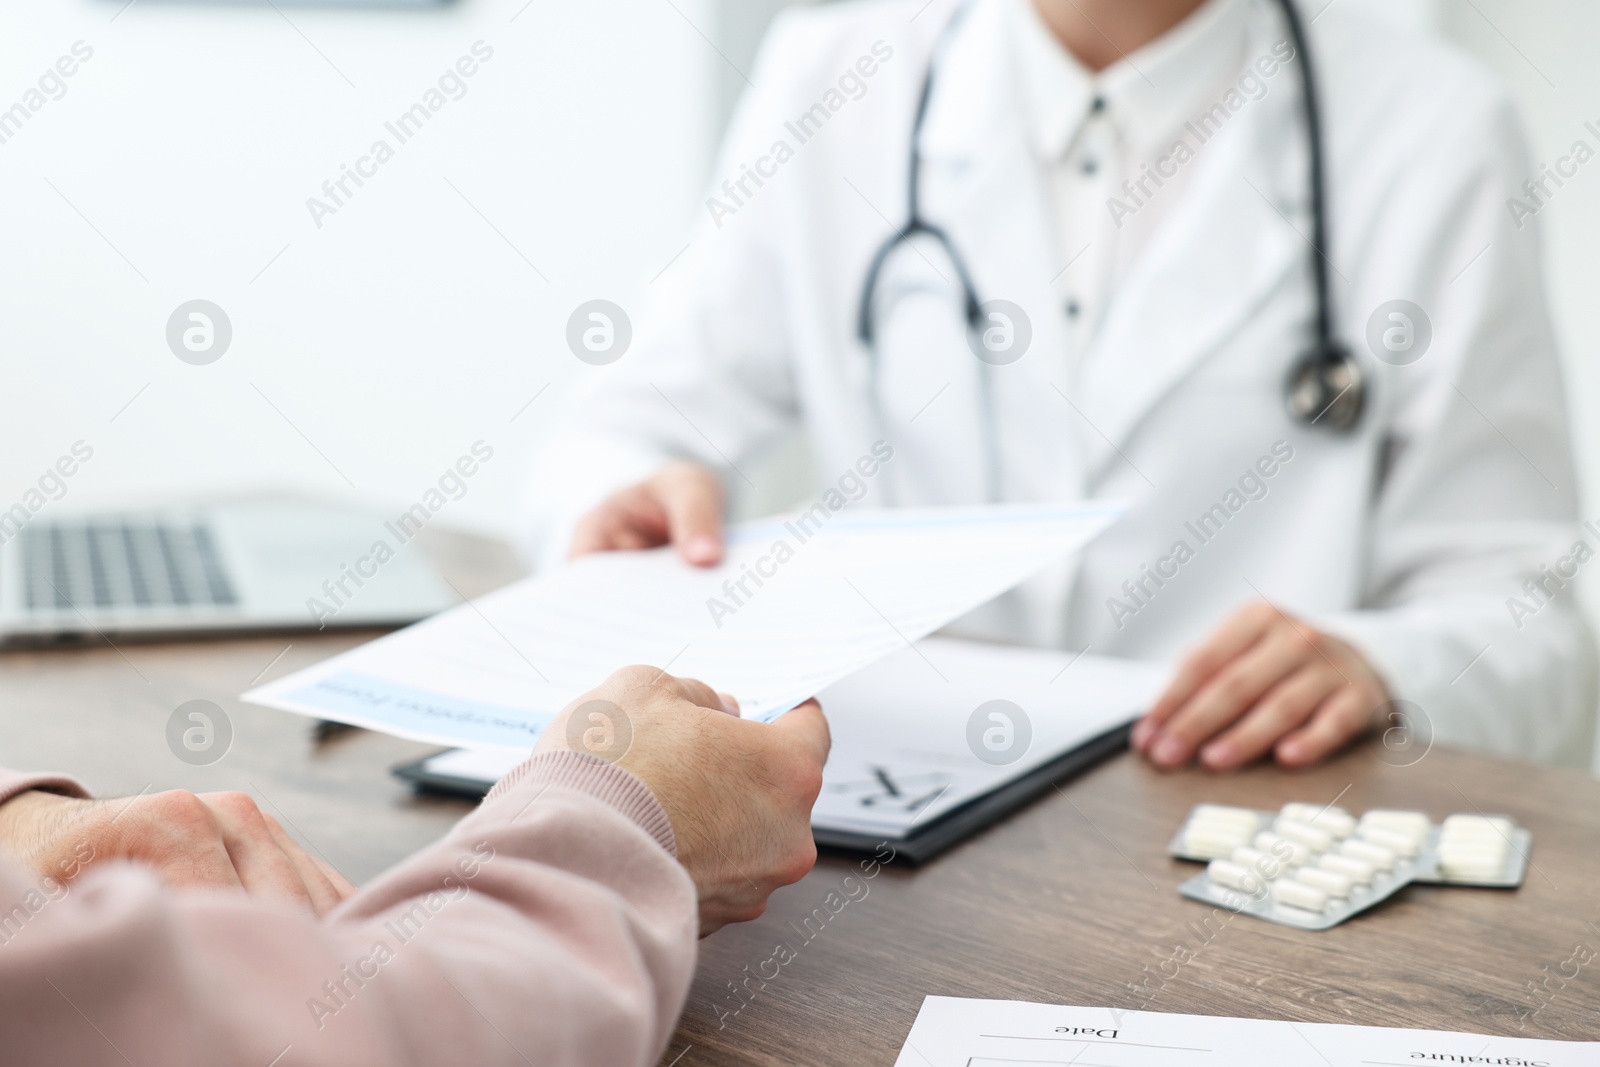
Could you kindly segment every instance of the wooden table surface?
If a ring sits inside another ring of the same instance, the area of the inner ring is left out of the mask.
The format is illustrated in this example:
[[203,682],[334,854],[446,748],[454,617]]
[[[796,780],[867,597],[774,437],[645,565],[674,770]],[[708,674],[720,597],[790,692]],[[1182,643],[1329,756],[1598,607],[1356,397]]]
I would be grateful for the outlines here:
[[[1600,784],[1580,773],[1435,749],[1406,767],[1369,745],[1313,771],[1290,775],[1263,767],[1239,775],[1161,774],[1129,756],[1118,757],[919,870],[892,861],[867,878],[857,858],[826,855],[803,881],[776,894],[766,916],[703,941],[698,975],[663,1064],[892,1064],[925,994],[1600,1040]],[[316,744],[305,719],[239,703],[237,693],[372,637],[370,633],[15,652],[0,655],[0,764],[72,771],[106,795],[172,788],[245,790],[354,881],[361,882],[441,834],[471,806],[463,802],[416,797],[388,769],[430,748],[358,730]],[[1288,800],[1331,801],[1353,811],[1379,806],[1510,814],[1536,837],[1526,884],[1517,892],[1417,886],[1330,932],[1304,932],[1227,914],[1179,897],[1175,887],[1198,868],[1165,857],[1165,845],[1191,805],[1204,800],[1272,809]],[[231,719],[235,736],[226,757],[208,767],[189,767],[169,752],[164,731],[174,707],[196,697],[218,703]],[[509,557],[490,543],[443,536],[430,539],[429,552],[463,592],[475,596],[515,573]]]
[[[1290,775],[1267,767],[1225,777],[1196,772],[1162,774],[1130,756],[1121,755],[921,869],[885,869],[869,882],[848,859],[826,857],[804,881],[780,893],[760,921],[723,931],[703,944],[699,973],[667,1061],[692,1045],[681,1064],[892,1064],[926,994],[1246,1017],[1459,1030],[1503,1035],[1600,1040],[1600,785],[1583,774],[1435,748],[1412,767],[1390,766],[1371,745],[1309,772]],[[1332,802],[1350,809],[1418,807],[1438,818],[1460,810],[1510,814],[1535,835],[1527,881],[1516,891],[1414,886],[1333,930],[1309,933],[1238,916],[1178,897],[1177,885],[1200,868],[1165,856],[1166,845],[1194,802],[1208,801],[1271,809],[1291,800]],[[841,894],[829,922],[801,925],[832,889]],[[783,967],[768,964],[779,941],[795,953]],[[752,996],[729,991],[753,972]]]

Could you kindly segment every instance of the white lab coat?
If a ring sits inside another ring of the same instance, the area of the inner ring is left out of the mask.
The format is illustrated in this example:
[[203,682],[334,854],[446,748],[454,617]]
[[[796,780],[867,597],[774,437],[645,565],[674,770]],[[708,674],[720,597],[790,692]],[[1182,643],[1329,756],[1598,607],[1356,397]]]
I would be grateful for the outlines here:
[[[1570,588],[1534,597],[1522,583],[1567,555],[1579,532],[1565,400],[1543,294],[1534,227],[1515,228],[1506,203],[1531,171],[1510,99],[1486,74],[1442,45],[1381,30],[1334,6],[1312,28],[1328,143],[1333,301],[1338,333],[1353,347],[1370,384],[1366,418],[1352,435],[1298,426],[1285,413],[1283,383],[1312,328],[1305,159],[1297,69],[1290,67],[1194,158],[1186,187],[1115,292],[1090,346],[1070,359],[1057,276],[1065,263],[1042,170],[1022,123],[1010,59],[991,9],[981,0],[944,58],[925,132],[924,213],[947,229],[965,257],[980,295],[1020,304],[1034,332],[1025,357],[991,370],[1005,500],[1126,499],[1127,517],[1073,562],[980,611],[956,629],[1011,641],[1139,657],[1175,657],[1232,610],[1260,594],[1355,644],[1399,697],[1418,706],[1437,740],[1539,758],[1586,762],[1593,719],[1595,650]],[[661,295],[620,362],[594,370],[532,478],[533,532],[546,558],[559,556],[573,520],[610,490],[645,475],[669,455],[699,459],[741,486],[757,454],[796,425],[807,431],[819,488],[834,484],[881,438],[895,449],[860,506],[980,503],[984,496],[980,364],[968,350],[939,256],[899,253],[885,287],[897,293],[880,321],[882,419],[875,416],[855,317],[868,259],[905,213],[908,133],[932,42],[951,8],[942,0],[914,18],[924,0],[872,0],[789,12],[773,28],[715,170],[712,194],[736,209],[698,227],[691,250],[654,285]],[[1397,297],[1420,304],[1433,323],[1432,347],[1406,368],[1377,361],[1365,340],[1372,310]],[[877,44],[876,68],[859,100],[827,94]],[[829,100],[843,105],[802,145],[786,123]],[[1259,54],[1286,34],[1270,5],[1258,4]],[[748,166],[768,174],[736,203],[720,186]],[[1512,613],[1510,597],[1538,610]]]

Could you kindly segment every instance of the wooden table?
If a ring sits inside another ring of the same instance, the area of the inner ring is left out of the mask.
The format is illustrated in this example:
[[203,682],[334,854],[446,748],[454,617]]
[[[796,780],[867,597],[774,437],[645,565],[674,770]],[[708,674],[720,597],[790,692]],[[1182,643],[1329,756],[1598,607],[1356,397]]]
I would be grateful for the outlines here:
[[[925,994],[1191,1013],[1600,1040],[1600,784],[1580,773],[1435,749],[1411,767],[1390,766],[1373,745],[1356,750],[1322,768],[1291,775],[1266,767],[1231,776],[1159,773],[1130,756],[1120,756],[919,870],[885,869],[834,916],[809,941],[796,928],[845,877],[863,873],[846,859],[826,857],[806,879],[778,895],[762,919],[709,938],[679,1031],[664,1063],[692,1044],[681,1064],[892,1064]],[[1527,882],[1517,892],[1413,886],[1381,906],[1329,931],[1313,934],[1221,912],[1178,896],[1176,887],[1199,867],[1167,858],[1164,848],[1192,805],[1202,800],[1272,809],[1289,800],[1333,801],[1352,811],[1382,806],[1510,814],[1536,835]],[[775,970],[767,961],[780,940],[796,953],[755,996],[736,998],[726,984]],[[1570,958],[1579,944],[1595,955],[1575,976]],[[1528,989],[1551,975],[1550,992],[1537,996]]]
[[[920,870],[891,862],[868,880],[854,858],[826,856],[805,880],[778,893],[762,920],[725,930],[703,943],[699,973],[663,1064],[891,1064],[925,994],[1600,1040],[1600,784],[1579,773],[1435,749],[1411,766],[1393,766],[1368,746],[1308,773],[1288,775],[1263,767],[1239,775],[1163,774],[1120,756]],[[362,881],[444,832],[470,805],[412,795],[387,769],[428,748],[359,730],[317,745],[304,719],[239,703],[237,693],[373,636],[342,634],[9,653],[0,656],[0,764],[71,770],[106,794],[170,788],[246,790],[355,881]],[[1327,933],[1306,933],[1224,913],[1178,897],[1175,886],[1196,868],[1165,858],[1164,846],[1192,803],[1205,800],[1273,808],[1287,800],[1334,801],[1354,811],[1379,806],[1508,813],[1534,832],[1533,868],[1518,892],[1413,886],[1379,908]],[[210,767],[189,767],[166,748],[166,720],[178,703],[197,698],[214,701],[230,715],[236,735],[227,756]],[[465,538],[434,536],[428,552],[469,596],[493,587],[516,572],[502,548]],[[781,941],[793,954],[770,981],[774,950]]]

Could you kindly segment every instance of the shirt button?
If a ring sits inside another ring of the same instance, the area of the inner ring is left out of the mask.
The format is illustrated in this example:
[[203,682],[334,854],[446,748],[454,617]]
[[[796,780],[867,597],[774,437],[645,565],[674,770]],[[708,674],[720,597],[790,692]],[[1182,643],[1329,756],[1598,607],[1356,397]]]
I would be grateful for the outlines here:
[[1065,312],[1069,318],[1077,318],[1080,312],[1080,307],[1077,301],[1069,298],[1065,305]]
[[1091,176],[1097,173],[1098,169],[1098,164],[1093,158],[1085,158],[1081,164],[1082,173],[1087,176]]
[[1098,113],[1102,112],[1106,109],[1107,103],[1104,97],[1100,95],[1096,95],[1092,100],[1090,109],[1091,113]]

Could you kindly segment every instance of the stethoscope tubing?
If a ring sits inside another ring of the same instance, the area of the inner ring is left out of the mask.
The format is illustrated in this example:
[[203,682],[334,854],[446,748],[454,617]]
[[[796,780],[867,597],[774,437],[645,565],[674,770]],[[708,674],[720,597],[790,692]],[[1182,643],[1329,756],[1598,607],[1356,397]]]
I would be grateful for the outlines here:
[[[1279,0],[1301,70],[1302,110],[1308,150],[1308,183],[1312,213],[1311,268],[1316,301],[1314,348],[1297,361],[1288,380],[1292,383],[1311,375],[1322,402],[1312,404],[1315,414],[1302,414],[1286,389],[1292,418],[1313,426],[1348,392],[1357,394],[1344,410],[1354,414],[1330,429],[1349,430],[1360,418],[1366,386],[1359,364],[1334,335],[1329,277],[1324,143],[1316,78],[1305,30],[1293,0]],[[918,100],[909,141],[906,224],[883,243],[871,258],[862,286],[856,332],[867,353],[870,405],[882,431],[888,427],[879,382],[881,372],[875,314],[882,273],[890,255],[917,236],[926,236],[942,247],[956,274],[962,292],[963,312],[969,338],[976,336],[982,325],[982,303],[965,261],[947,231],[923,218],[921,202],[922,138],[942,55],[975,2],[963,0],[942,28],[932,47]],[[994,406],[993,366],[980,360],[979,385],[984,427],[986,496],[991,503],[1001,500],[999,434]],[[1331,396],[1326,382],[1346,381],[1338,396]],[[885,479],[885,501],[892,503],[892,490]]]

